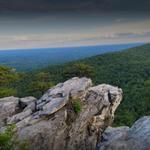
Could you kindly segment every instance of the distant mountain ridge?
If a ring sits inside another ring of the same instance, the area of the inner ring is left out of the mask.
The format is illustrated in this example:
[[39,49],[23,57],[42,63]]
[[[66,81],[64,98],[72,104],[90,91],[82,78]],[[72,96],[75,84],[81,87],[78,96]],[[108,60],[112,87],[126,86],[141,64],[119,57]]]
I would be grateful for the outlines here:
[[119,51],[138,46],[143,44],[139,43],[133,43],[131,44],[117,44],[111,45],[91,46],[76,47],[64,48],[49,48],[33,49],[13,50],[1,50],[0,53],[0,65],[9,66],[15,68],[19,71],[29,71],[45,67],[49,65],[60,64],[65,63],[71,61],[82,59],[88,57],[105,53],[110,52]]

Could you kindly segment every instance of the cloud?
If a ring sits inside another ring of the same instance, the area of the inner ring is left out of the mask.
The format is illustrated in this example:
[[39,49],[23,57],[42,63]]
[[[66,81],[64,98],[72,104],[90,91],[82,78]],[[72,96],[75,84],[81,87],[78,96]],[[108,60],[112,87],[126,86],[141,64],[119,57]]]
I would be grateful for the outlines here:
[[137,18],[133,16],[128,18],[126,15],[118,15],[110,16],[113,15],[109,13],[106,15],[100,15],[102,16],[96,15],[83,15],[82,18],[77,18],[80,16],[73,15],[73,17],[54,14],[52,15],[47,14],[46,16],[42,14],[31,15],[29,19],[27,16],[25,18],[9,18],[1,17],[0,22],[0,49],[4,49],[11,48],[9,49],[20,48],[26,48],[49,47],[62,47],[87,45],[121,43],[150,41],[150,22],[149,17],[141,17]]
[[94,41],[98,40],[96,41],[100,40],[99,41],[105,40],[109,40],[124,39],[129,39],[133,38],[131,39],[144,38],[149,38],[150,40],[150,31],[146,31],[148,32],[137,32],[139,33],[133,32],[128,32],[116,33],[108,34],[110,33],[104,34],[99,34],[95,35],[95,34],[87,36],[80,38],[82,37],[78,38],[77,42],[78,41]]
[[74,10],[78,11],[89,10],[87,11],[91,10],[111,11],[128,10],[132,11],[136,10],[143,11],[149,11],[150,5],[150,1],[148,0],[106,0],[12,0],[0,0],[0,10],[3,11],[70,11]]
[[115,37],[118,38],[137,38],[146,37],[150,37],[150,31],[146,31],[148,32],[131,32],[123,33],[119,33],[115,34]]
[[149,38],[150,40],[150,31],[146,31],[148,32],[130,32],[114,33],[96,34],[92,33],[90,34],[68,33],[64,34],[60,33],[56,34],[57,33],[41,34],[36,34],[22,35],[4,36],[0,36],[0,42],[7,43],[18,43],[18,45],[22,43],[23,44],[28,43],[29,45],[32,44],[37,45],[38,43],[44,46],[46,46],[43,44],[56,45],[67,45],[70,43],[85,43],[99,41],[99,42],[104,41],[110,41],[116,40],[131,39],[145,38]]
[[86,41],[102,39],[111,39],[128,38],[137,38],[146,37],[150,37],[150,31],[146,31],[148,32],[129,32],[111,33],[101,34],[99,33],[95,34],[93,33],[89,34],[71,33],[65,33],[67,34],[61,33],[57,33],[38,34],[20,35],[1,36],[0,37],[0,41],[29,41],[36,41],[34,42],[41,41],[51,41],[55,42],[58,41],[64,42],[66,41],[71,42]]

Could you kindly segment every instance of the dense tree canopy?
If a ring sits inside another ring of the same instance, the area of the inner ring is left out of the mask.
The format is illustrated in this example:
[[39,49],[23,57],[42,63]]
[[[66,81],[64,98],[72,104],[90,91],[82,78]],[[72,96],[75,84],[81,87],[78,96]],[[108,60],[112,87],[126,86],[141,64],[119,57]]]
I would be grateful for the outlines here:
[[64,70],[63,75],[64,78],[69,78],[77,76],[80,77],[87,76],[85,77],[90,77],[94,76],[94,70],[91,66],[86,64],[82,62],[83,63],[79,62],[77,63],[72,64],[74,65],[69,66]]
[[21,75],[22,74],[17,73],[15,70],[15,69],[10,68],[2,66],[0,66],[0,97],[3,97],[12,95],[16,95],[17,93],[16,89],[12,87],[11,86],[12,83],[18,81],[20,79]]
[[19,74],[15,72],[15,69],[7,68],[9,67],[0,66],[0,86],[2,86],[7,85],[16,80],[19,78]]

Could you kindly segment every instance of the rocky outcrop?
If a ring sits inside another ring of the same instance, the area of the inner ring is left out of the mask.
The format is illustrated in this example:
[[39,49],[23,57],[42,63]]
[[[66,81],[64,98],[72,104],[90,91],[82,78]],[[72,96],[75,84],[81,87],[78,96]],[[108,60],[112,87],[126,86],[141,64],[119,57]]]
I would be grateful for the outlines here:
[[12,97],[1,98],[0,101],[0,127],[4,126],[6,121],[6,118],[13,115],[17,112],[19,102],[19,98],[11,96]]
[[37,110],[39,110],[40,115],[50,115],[54,113],[60,109],[68,103],[69,99],[81,98],[84,97],[85,94],[87,89],[92,85],[92,81],[89,79],[85,78],[79,79],[81,78],[74,78],[72,79],[67,81],[63,83],[58,84],[58,85],[53,88],[49,90],[37,101],[37,105],[36,106]]
[[105,131],[102,136],[102,138],[99,144],[99,150],[149,150],[150,140],[150,116],[145,116],[135,122],[131,128],[127,127],[120,127],[116,128],[108,127]]
[[[31,96],[23,98],[20,99],[20,107],[23,108],[27,107],[28,105],[28,107],[34,104],[35,104],[35,102],[37,99]],[[30,107],[34,110],[35,110],[35,107]]]
[[9,97],[1,98],[0,101],[0,127],[3,127],[8,124],[16,123],[20,121],[30,115],[35,111],[35,104],[36,98],[32,97],[30,97],[20,98],[11,96]]
[[[38,100],[34,101],[31,100],[29,104],[27,100],[22,99],[17,103],[20,108],[20,112],[6,116],[5,121],[6,119],[5,125],[12,123],[15,123],[17,127],[17,135],[20,139],[27,140],[28,143],[31,150],[69,150],[94,150],[101,134],[106,127],[111,124],[112,120],[113,120],[115,111],[122,99],[122,90],[116,87],[110,85],[104,84],[92,87],[92,81],[87,78],[79,78],[75,77],[63,83],[61,83],[50,89]],[[23,107],[19,103],[26,103]]]

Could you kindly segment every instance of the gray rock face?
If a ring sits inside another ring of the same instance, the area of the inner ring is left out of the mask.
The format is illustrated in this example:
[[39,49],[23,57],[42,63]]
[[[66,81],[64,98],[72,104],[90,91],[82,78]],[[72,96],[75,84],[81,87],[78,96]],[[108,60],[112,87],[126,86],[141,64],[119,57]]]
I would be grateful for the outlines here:
[[12,116],[13,117],[9,117],[7,120],[7,124],[13,124],[18,122],[21,121],[26,118],[32,114],[32,110],[30,109],[27,110],[22,112]]
[[14,123],[18,123],[18,122],[23,120],[25,118],[31,115],[34,110],[35,112],[35,104],[36,98],[32,97],[21,98],[10,96],[11,97],[7,97],[0,99],[0,129],[1,127],[0,131],[3,127],[4,128],[5,125]]
[[146,142],[146,141],[149,142],[150,145],[150,116],[146,116],[144,117],[143,117],[135,122],[131,128],[128,136],[130,137],[128,138],[138,138]]
[[131,128],[125,127],[114,128],[108,127],[105,131],[102,136],[102,139],[99,145],[99,150],[149,150],[150,140],[150,116],[146,116],[148,117],[143,117],[134,123],[132,127]]
[[125,126],[121,126],[123,127],[111,128],[113,127],[108,127],[105,131],[103,135],[103,139],[104,141],[108,141],[109,140],[110,141],[122,138],[123,139],[127,137],[127,132],[129,131],[129,127]]
[[0,127],[2,127],[5,123],[7,117],[11,116],[16,113],[17,107],[19,102],[19,98],[18,98],[11,96],[12,97],[8,97],[0,99]]
[[[101,134],[106,127],[111,124],[112,120],[113,120],[115,111],[122,99],[122,90],[116,87],[104,84],[92,87],[92,83],[90,79],[86,78],[79,78],[75,77],[63,83],[61,83],[50,89],[38,100],[34,103],[36,108],[34,111],[29,107],[31,103],[24,108],[20,113],[18,113],[7,119],[8,123],[16,123],[17,129],[17,134],[20,139],[24,139],[28,141],[31,150],[68,150],[95,150],[98,141]],[[75,107],[74,103],[78,101],[80,103],[81,111],[77,113],[75,111]]]
[[66,105],[70,98],[76,98],[76,97],[80,98],[80,96],[84,96],[85,93],[87,88],[88,88],[92,85],[92,81],[90,79],[84,78],[79,78],[75,77],[63,83],[57,85],[53,88],[47,91],[42,97],[42,98],[37,101],[37,106],[35,107],[39,110],[41,110],[40,113],[42,115],[50,115],[54,113],[60,109],[64,106]]
[[[62,149],[60,150],[74,150],[78,149],[89,150],[95,149],[100,132],[98,131],[102,131],[104,127],[112,121],[115,111],[117,107],[122,99],[122,90],[116,87],[104,84],[95,87],[91,87],[92,83],[90,79],[84,78],[73,78],[61,84],[59,84],[53,88],[47,91],[42,97],[42,98],[37,101],[37,112],[33,114],[34,118],[35,123],[29,126],[29,125],[21,129],[18,134],[21,139],[27,139],[32,142],[30,144],[32,150],[41,150],[41,149],[45,150],[49,149],[54,150]],[[70,105],[71,100],[75,100],[80,99],[82,106],[82,110],[79,114],[75,114]],[[42,115],[47,115],[47,119],[41,119]],[[36,122],[36,116],[38,120]]]
[[27,111],[25,110],[31,109],[33,113],[34,112],[36,111],[36,101],[32,101],[34,102],[29,103],[24,109],[23,111]]
[[32,103],[35,103],[36,99],[35,97],[29,96],[31,97],[20,98],[20,104],[22,108],[24,108]]
[[[111,114],[109,115],[113,118],[111,120],[113,119],[114,115],[114,114],[122,99],[122,90],[110,85],[104,84],[99,85],[94,87],[89,88],[88,92],[86,96],[87,100],[92,103],[99,102],[100,104],[99,103],[99,108],[102,109],[101,115],[99,116],[101,120],[104,120],[106,118],[105,114]],[[113,107],[112,107],[109,105],[113,105]],[[95,99],[95,101],[92,100]],[[111,107],[111,109],[109,108]]]

